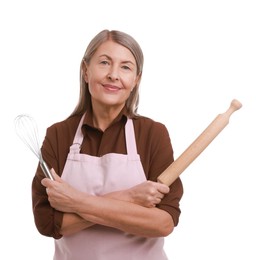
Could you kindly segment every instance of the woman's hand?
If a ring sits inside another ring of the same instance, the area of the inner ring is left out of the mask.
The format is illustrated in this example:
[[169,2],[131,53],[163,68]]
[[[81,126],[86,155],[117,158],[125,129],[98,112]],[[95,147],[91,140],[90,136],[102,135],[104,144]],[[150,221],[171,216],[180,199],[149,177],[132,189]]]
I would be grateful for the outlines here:
[[156,205],[160,203],[165,194],[169,193],[169,187],[163,184],[151,181],[146,181],[142,183],[125,190],[118,191],[109,193],[102,196],[105,197],[120,200],[129,202],[142,206],[149,208],[155,207]]
[[[163,184],[151,181],[146,181],[142,183],[130,188],[126,190],[119,191],[106,194],[101,197],[103,197],[126,201],[142,206],[149,208],[155,207],[156,205],[160,203],[166,193],[167,194],[169,191],[169,187]],[[50,204],[52,207],[60,211],[70,213],[75,212],[74,207],[75,202],[85,195],[85,193],[83,193],[74,188],[64,181],[57,175],[53,169],[51,169],[51,173],[52,173],[54,177],[54,181],[47,178],[44,178],[41,183],[46,187],[46,190]]]
[[[173,229],[173,220],[169,213],[155,207],[169,190],[169,187],[160,183],[149,181],[144,182],[128,189],[110,193],[102,196],[93,196],[75,189],[63,180],[52,170],[51,171],[55,180],[44,178],[41,182],[46,188],[50,205],[54,208],[65,213],[63,219],[60,232],[64,235],[70,235],[87,228],[95,224],[116,228],[125,232],[141,236],[147,236],[152,237],[165,236],[171,233]],[[158,226],[157,223],[163,223]]]
[[163,184],[151,181],[147,181],[133,187],[128,190],[131,195],[132,202],[148,208],[153,207],[160,203],[166,193],[167,194],[169,191],[169,187]]
[[46,194],[47,192],[49,202],[52,207],[60,211],[70,213],[74,212],[74,202],[81,197],[81,192],[71,186],[63,180],[55,173],[54,169],[51,169],[51,172],[54,178],[54,181],[47,178],[45,178],[41,181],[42,185],[46,187]]

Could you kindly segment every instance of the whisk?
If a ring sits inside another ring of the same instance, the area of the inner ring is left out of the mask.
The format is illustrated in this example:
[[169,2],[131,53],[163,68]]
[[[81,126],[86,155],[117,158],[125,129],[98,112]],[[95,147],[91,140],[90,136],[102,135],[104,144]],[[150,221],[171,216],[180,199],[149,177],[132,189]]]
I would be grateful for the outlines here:
[[54,179],[46,163],[43,159],[41,151],[39,144],[39,140],[38,131],[37,125],[34,119],[30,116],[25,114],[20,114],[22,115],[18,115],[15,119],[15,128],[16,132],[19,137],[24,143],[36,156],[39,160],[40,166],[44,173],[47,178]]

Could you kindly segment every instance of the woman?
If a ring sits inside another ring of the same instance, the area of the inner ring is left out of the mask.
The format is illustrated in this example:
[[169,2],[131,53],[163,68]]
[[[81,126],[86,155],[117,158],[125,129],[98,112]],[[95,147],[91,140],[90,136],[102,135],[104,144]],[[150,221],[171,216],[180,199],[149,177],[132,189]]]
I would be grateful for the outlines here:
[[132,37],[122,32],[104,30],[94,37],[88,46],[81,63],[80,74],[80,99],[72,115],[67,119],[48,128],[42,148],[42,153],[44,158],[51,170],[55,181],[45,178],[39,166],[33,180],[32,187],[33,209],[36,227],[41,234],[55,238],[55,251],[54,260],[77,260],[86,259],[90,260],[107,259],[116,260],[137,259],[158,260],[167,259],[163,249],[164,237],[170,234],[178,223],[180,213],[179,202],[183,193],[181,180],[177,179],[170,187],[156,182],[157,176],[167,168],[173,161],[173,152],[168,132],[164,125],[137,114],[137,110],[139,94],[139,84],[141,79],[143,66],[143,54],[139,45]]

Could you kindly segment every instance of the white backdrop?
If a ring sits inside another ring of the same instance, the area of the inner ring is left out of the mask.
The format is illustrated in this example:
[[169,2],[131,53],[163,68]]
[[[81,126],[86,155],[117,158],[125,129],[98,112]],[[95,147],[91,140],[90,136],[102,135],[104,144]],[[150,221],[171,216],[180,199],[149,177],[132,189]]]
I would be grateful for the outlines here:
[[14,119],[18,114],[28,113],[37,119],[41,140],[48,126],[67,117],[76,105],[79,91],[79,65],[86,47],[92,37],[102,29],[115,29],[124,31],[132,35],[140,44],[145,54],[145,65],[141,89],[140,113],[163,123],[169,128],[176,159],[219,113],[225,112],[234,97],[243,103],[243,108],[233,114],[229,124],[204,152],[181,176],[184,186],[184,196],[181,202],[182,213],[179,224],[173,233],[166,238],[166,251],[170,259],[177,260],[256,259],[255,244],[256,225],[255,200],[256,196],[255,181],[255,122],[256,102],[255,98],[256,72],[256,8],[253,0],[177,1],[142,1],[134,0],[126,1],[110,0],[106,1],[26,0],[8,0],[0,2],[0,27],[1,39],[0,43],[1,125],[1,155],[2,173],[0,194],[1,204],[1,234],[2,238],[0,259],[40,259],[52,259],[53,251],[53,240],[40,235],[34,226],[31,205],[31,183],[37,163],[36,159],[18,138],[14,130]]

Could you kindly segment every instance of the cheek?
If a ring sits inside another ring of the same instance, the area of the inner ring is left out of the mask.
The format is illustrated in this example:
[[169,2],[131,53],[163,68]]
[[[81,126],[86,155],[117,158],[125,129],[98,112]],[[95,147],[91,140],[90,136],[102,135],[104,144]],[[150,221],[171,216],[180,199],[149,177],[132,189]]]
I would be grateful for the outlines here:
[[92,88],[95,82],[95,75],[88,73],[86,77],[85,76],[85,81],[86,81],[89,87],[89,89]]
[[88,65],[87,70],[84,74],[84,80],[89,84],[91,82],[93,82],[95,77],[97,77],[97,71],[94,70],[93,67],[89,66]]
[[106,73],[103,72],[105,71],[95,70],[89,70],[87,74],[87,79],[88,83],[93,84],[97,83],[101,83],[104,79],[106,77]]
[[132,92],[132,90],[136,85],[137,84],[137,80],[135,79],[138,79],[134,76],[131,76],[126,79],[126,84],[128,90],[129,88]]

